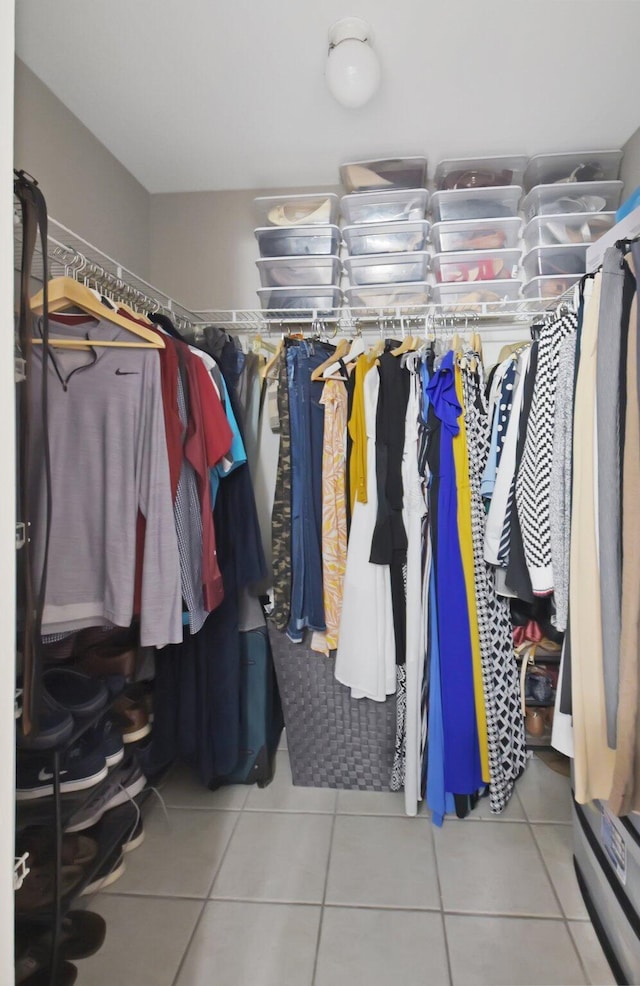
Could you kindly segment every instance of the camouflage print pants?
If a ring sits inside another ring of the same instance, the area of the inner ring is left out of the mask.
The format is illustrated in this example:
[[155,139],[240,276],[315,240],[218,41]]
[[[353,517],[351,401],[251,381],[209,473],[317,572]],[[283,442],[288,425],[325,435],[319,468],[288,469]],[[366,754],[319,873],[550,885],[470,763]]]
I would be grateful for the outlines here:
[[283,630],[288,626],[290,613],[291,591],[291,452],[289,404],[286,351],[284,347],[278,358],[278,386],[277,397],[280,422],[280,441],[274,500],[272,514],[272,553],[274,608],[272,617],[277,628]]

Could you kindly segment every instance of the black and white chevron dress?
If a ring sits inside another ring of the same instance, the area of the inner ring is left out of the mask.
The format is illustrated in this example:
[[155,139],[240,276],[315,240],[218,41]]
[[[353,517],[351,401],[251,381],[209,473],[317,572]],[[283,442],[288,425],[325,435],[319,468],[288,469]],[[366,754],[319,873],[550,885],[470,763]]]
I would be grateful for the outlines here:
[[[494,569],[484,561],[485,515],[481,493],[481,480],[488,456],[490,440],[482,367],[478,354],[465,353],[467,367],[461,366],[471,492],[472,528],[476,603],[478,618],[483,685],[486,709],[490,778],[490,808],[497,813],[505,809],[513,790],[514,782],[524,769],[526,762],[524,723],[521,709],[519,676],[513,647],[512,628],[508,601],[495,592]],[[473,372],[468,366],[470,357],[475,357],[479,369]]]

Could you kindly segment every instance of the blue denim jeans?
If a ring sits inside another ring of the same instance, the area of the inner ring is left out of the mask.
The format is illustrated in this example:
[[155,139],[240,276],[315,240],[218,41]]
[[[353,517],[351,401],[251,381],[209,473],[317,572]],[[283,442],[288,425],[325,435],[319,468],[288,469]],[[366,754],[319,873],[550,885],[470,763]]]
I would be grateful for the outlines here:
[[324,418],[324,407],[319,403],[324,383],[311,381],[311,372],[331,355],[333,347],[323,343],[303,341],[287,347],[287,362],[291,432],[292,511],[292,577],[291,610],[288,634],[293,641],[302,641],[304,628],[323,631],[326,627],[324,613],[322,571],[322,461]]

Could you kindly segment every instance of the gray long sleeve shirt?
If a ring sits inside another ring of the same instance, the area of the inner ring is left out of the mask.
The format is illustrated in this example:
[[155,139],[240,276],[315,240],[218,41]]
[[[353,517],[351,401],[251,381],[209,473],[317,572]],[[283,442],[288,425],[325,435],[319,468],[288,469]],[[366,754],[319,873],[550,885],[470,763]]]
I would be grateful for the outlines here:
[[[180,568],[169,476],[158,353],[152,349],[120,348],[77,350],[56,348],[49,362],[47,424],[51,453],[52,487],[52,517],[46,594],[42,633],[52,633],[108,623],[127,627],[132,621],[136,559],[136,528],[138,509],[146,518],[141,599],[141,644],[159,647],[182,641]],[[44,551],[45,479],[41,402],[42,346],[34,347],[31,393],[32,413],[30,451],[30,477],[36,576],[41,571]],[[51,335],[133,341],[131,335],[109,321],[77,325],[52,324]]]

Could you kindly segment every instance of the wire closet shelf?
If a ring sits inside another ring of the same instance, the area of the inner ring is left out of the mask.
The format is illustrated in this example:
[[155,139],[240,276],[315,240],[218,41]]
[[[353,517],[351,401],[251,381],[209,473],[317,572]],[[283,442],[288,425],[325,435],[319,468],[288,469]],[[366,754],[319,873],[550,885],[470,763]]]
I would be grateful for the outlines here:
[[[56,220],[49,217],[47,252],[50,277],[71,276],[117,300],[143,311],[163,313],[173,320],[179,329],[197,333],[207,326],[214,325],[240,335],[258,332],[268,335],[278,335],[296,328],[316,332],[325,329],[329,334],[384,331],[393,328],[418,333],[453,328],[477,331],[485,328],[497,331],[528,327],[528,323],[571,301],[572,290],[559,298],[469,303],[456,305],[428,304],[416,306],[396,306],[377,308],[358,308],[345,306],[329,311],[305,309],[264,310],[258,309],[224,309],[190,310]],[[14,227],[14,268],[19,271],[22,243],[22,224],[16,211]],[[32,271],[34,279],[43,281],[43,260],[40,240],[36,244]]]

